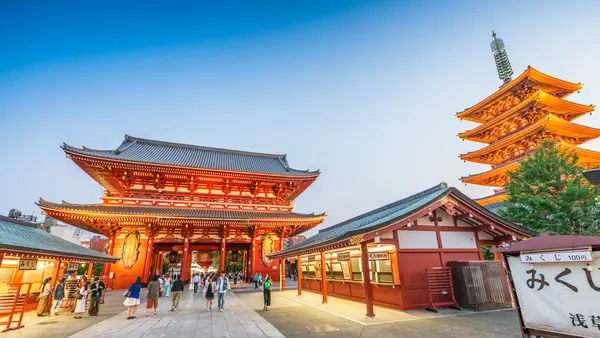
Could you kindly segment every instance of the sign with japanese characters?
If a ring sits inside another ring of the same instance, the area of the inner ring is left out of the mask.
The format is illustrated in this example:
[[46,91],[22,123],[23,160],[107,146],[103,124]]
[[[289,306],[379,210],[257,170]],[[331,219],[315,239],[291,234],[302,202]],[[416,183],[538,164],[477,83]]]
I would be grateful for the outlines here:
[[369,261],[384,260],[389,260],[389,254],[386,252],[369,252],[368,255],[368,259]]
[[37,258],[21,258],[19,261],[19,270],[36,270],[37,268],[37,262],[38,262]]
[[528,254],[522,253],[520,257],[522,263],[547,263],[570,262],[589,262],[593,261],[593,256],[589,250],[575,250],[571,251],[549,252],[527,253]]
[[600,298],[600,265],[598,261],[600,252],[592,252],[591,255],[594,260],[589,262],[574,260],[568,261],[542,262],[523,263],[523,257],[507,257],[524,324],[527,328],[584,337],[600,338],[600,308],[595,300]]
[[79,266],[79,263],[77,262],[70,262],[68,265],[68,266],[67,270],[70,271],[74,271],[78,270]]
[[351,257],[349,252],[341,252],[336,254],[338,255],[336,256],[338,261],[346,261],[350,260]]

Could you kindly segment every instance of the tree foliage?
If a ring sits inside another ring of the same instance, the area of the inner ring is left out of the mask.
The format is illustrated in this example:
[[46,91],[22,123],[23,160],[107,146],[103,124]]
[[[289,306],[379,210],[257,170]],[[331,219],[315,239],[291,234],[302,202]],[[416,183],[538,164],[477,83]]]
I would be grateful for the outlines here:
[[500,211],[501,216],[537,232],[548,232],[554,235],[592,235],[600,233],[599,221],[597,215],[599,208],[597,197],[600,193],[600,187],[590,184],[582,175],[584,168],[577,164],[578,157],[573,153],[565,152],[555,148],[553,141],[545,140],[537,150],[527,156],[521,163],[520,167],[514,171],[508,173],[509,182],[505,188],[509,196],[508,200],[504,202],[504,209]]

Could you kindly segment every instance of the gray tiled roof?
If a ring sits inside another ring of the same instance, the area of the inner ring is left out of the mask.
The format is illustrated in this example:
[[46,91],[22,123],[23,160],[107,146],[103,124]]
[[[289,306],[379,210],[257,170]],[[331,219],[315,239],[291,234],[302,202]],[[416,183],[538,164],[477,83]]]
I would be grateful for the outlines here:
[[181,217],[203,219],[213,219],[217,220],[221,219],[234,220],[271,219],[302,219],[321,218],[325,214],[305,214],[290,212],[238,211],[231,210],[201,209],[174,207],[138,206],[98,204],[75,204],[63,202],[62,204],[53,203],[41,199],[37,204],[43,208],[68,211],[87,212],[95,212],[118,216],[132,215],[139,216]]
[[317,234],[304,241],[269,256],[274,257],[290,256],[292,253],[305,251],[344,241],[354,236],[371,232],[403,219],[435,202],[444,196],[450,194],[454,197],[485,215],[505,226],[519,233],[530,236],[536,234],[528,230],[505,220],[484,208],[455,188],[448,187],[446,183],[442,183],[416,194],[384,206],[327,228],[322,230]]
[[500,210],[506,209],[505,208],[503,202],[500,202],[491,204],[485,206],[486,209],[493,213],[497,215],[501,215],[499,214]]
[[84,147],[80,148],[74,147],[65,144],[61,147],[67,152],[88,156],[131,162],[155,164],[191,168],[245,172],[263,174],[293,176],[313,176],[318,175],[320,171],[304,171],[290,168],[285,155],[266,154],[182,144],[137,138],[126,135],[122,144],[115,150],[97,150]]
[[119,258],[107,255],[70,242],[49,233],[41,228],[36,224],[15,220],[4,216],[0,216],[0,250],[27,253],[62,256],[65,257],[100,261],[101,262],[116,262]]

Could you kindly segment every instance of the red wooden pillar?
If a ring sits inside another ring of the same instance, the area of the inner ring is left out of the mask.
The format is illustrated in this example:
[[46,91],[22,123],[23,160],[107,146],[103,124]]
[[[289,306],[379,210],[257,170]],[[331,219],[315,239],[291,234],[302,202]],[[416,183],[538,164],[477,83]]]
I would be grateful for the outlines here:
[[247,278],[248,276],[247,272],[248,268],[247,260],[248,254],[248,250],[244,251],[243,262],[243,270],[242,272],[244,276],[244,278]]
[[[280,261],[281,280],[280,281],[281,290],[284,291],[286,288],[286,265],[285,267],[286,260],[285,258],[281,258]],[[279,251],[283,250],[284,246],[284,235],[283,232],[280,236],[280,240]]]
[[3,253],[0,253],[0,268],[2,265],[2,263],[4,255]]
[[297,259],[297,272],[298,290],[298,296],[301,296],[302,294],[302,277],[301,260],[301,256],[298,256]]
[[56,271],[53,277],[52,284],[52,290],[55,287],[59,277],[59,273],[61,268],[62,260],[60,259],[56,260],[55,261],[55,267]]
[[86,274],[86,275],[89,281],[92,277],[92,275],[94,263],[93,262],[89,262],[88,265],[88,270]]
[[363,242],[361,245],[361,258],[362,270],[365,292],[367,312],[367,316],[372,317],[374,316],[373,295],[373,290],[371,282],[370,273],[370,268],[369,264],[367,243]]
[[144,267],[143,271],[142,280],[143,283],[148,283],[150,280],[150,272],[152,260],[153,250],[153,237],[154,236],[150,235],[147,240],[147,245],[146,247],[147,249],[145,253]]
[[226,246],[226,241],[225,237],[221,237],[221,242],[219,254],[219,263],[218,274],[225,270],[225,266]]
[[[114,248],[115,238],[115,234],[111,234],[110,236],[109,234],[109,241],[108,239],[106,254],[108,255],[112,255]],[[108,279],[110,272],[111,264],[105,261],[102,276],[105,279],[105,283],[108,284]],[[104,295],[106,293],[103,293],[103,297]]]
[[250,253],[250,257],[249,261],[250,265],[249,278],[253,279],[256,272],[255,271],[255,258],[256,252],[255,254],[256,246],[256,236],[254,235],[251,240]]
[[190,242],[189,233],[188,231],[185,235],[184,242],[183,254],[181,266],[181,275],[182,280],[187,281],[191,279],[191,252],[189,248]]
[[327,303],[327,287],[326,268],[325,251],[321,251],[321,276],[322,288],[321,286],[322,292],[322,303]]

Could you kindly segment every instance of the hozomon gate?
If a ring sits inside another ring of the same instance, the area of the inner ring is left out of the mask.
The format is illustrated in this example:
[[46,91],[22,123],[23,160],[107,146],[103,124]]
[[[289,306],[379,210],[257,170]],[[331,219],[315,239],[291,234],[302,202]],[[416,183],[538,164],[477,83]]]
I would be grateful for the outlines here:
[[268,272],[278,281],[281,260],[270,260],[267,255],[282,249],[284,237],[298,234],[324,221],[325,214],[303,214],[292,212],[292,201],[316,180],[320,171],[303,171],[290,168],[285,155],[274,155],[163,142],[126,136],[122,144],[116,150],[97,150],[84,147],[78,148],[64,144],[62,148],[67,156],[105,189],[100,204],[53,203],[41,199],[38,204],[45,214],[69,224],[108,236],[107,254],[122,258],[117,263],[106,266],[103,275],[112,276],[112,288],[126,288],[140,275],[146,283],[151,275],[161,270],[163,257],[159,252],[177,251],[181,252],[181,272],[183,281],[191,278],[192,251],[219,251],[219,271],[224,269],[226,253],[232,250],[243,251],[245,276]]

